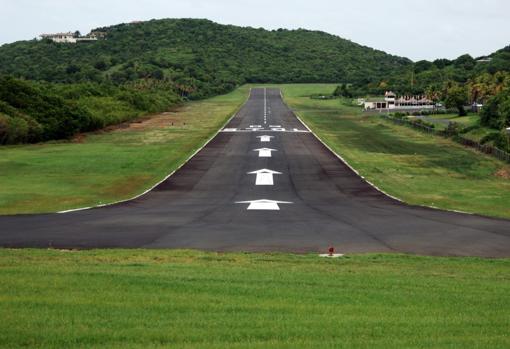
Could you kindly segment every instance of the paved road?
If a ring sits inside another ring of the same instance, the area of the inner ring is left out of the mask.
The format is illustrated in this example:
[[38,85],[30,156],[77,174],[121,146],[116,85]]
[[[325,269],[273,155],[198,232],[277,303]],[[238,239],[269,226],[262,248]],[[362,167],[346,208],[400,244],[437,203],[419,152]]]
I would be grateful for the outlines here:
[[222,251],[275,251],[312,252],[325,251],[331,244],[341,252],[402,252],[428,255],[510,257],[510,221],[486,218],[404,205],[385,196],[364,182],[322,145],[296,118],[283,102],[277,89],[255,89],[244,107],[212,142],[173,176],[147,195],[133,201],[104,208],[65,214],[0,217],[0,246],[10,247],[101,248],[119,247],[168,248],[189,248]]

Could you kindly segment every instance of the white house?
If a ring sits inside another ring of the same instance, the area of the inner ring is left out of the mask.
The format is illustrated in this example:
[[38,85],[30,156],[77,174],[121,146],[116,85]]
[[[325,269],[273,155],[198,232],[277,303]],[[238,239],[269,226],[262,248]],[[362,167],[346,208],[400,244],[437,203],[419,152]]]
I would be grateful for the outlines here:
[[76,34],[69,32],[66,33],[46,34],[39,35],[43,39],[49,39],[57,43],[71,43],[73,44],[79,42],[87,42],[96,41],[100,38],[105,38],[105,33],[98,32],[98,34],[91,33],[90,35],[86,36],[76,36]]
[[74,33],[68,32],[66,33],[45,34],[43,34],[39,36],[43,39],[49,39],[57,43],[75,43],[77,42],[77,38],[75,37]]

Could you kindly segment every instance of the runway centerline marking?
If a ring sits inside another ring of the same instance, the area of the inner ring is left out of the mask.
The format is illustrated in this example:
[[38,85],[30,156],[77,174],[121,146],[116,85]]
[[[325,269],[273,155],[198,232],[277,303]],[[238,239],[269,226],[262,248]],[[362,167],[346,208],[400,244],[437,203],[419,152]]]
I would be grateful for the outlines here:
[[268,89],[264,88],[264,124],[267,124],[267,90]]
[[261,170],[250,172],[247,173],[250,174],[256,174],[257,176],[255,185],[260,186],[273,186],[274,184],[274,180],[273,176],[276,175],[280,175],[283,173],[275,171],[266,169],[261,169]]
[[235,202],[238,204],[249,204],[247,210],[256,210],[275,211],[279,211],[280,209],[279,204],[293,204],[292,202],[278,201],[270,200],[262,199],[264,200],[259,200],[247,201]]
[[272,156],[272,152],[276,151],[278,150],[267,148],[262,148],[253,150],[253,151],[259,152],[259,158],[271,158]]

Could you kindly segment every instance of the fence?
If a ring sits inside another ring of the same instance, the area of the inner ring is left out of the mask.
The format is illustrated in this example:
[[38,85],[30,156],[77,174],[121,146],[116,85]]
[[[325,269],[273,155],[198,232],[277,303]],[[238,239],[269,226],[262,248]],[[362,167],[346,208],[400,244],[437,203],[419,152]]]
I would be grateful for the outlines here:
[[421,131],[451,139],[456,142],[465,146],[473,148],[483,153],[494,157],[500,160],[505,161],[510,163],[510,153],[504,151],[495,147],[489,145],[485,145],[470,139],[463,137],[457,133],[448,131],[449,130],[440,131],[426,125],[410,121],[411,120],[397,118],[382,114],[381,117],[387,120],[391,121],[396,124],[408,126]]

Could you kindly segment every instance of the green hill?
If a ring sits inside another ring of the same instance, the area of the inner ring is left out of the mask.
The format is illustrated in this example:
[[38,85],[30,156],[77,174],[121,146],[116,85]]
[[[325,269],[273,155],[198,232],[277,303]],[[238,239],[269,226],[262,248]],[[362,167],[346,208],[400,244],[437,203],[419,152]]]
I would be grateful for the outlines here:
[[131,119],[145,113],[162,111],[185,99],[198,99],[227,92],[244,83],[315,82],[355,82],[363,84],[381,79],[389,74],[395,74],[413,63],[409,60],[384,53],[323,32],[303,30],[267,30],[216,24],[207,20],[185,19],[166,19],[132,24],[123,24],[92,30],[105,38],[96,41],[71,44],[59,44],[47,39],[16,42],[0,46],[0,82],[4,85],[0,92],[0,144],[43,141],[51,139],[67,138],[78,132],[92,130]]
[[93,30],[106,33],[105,40],[75,44],[58,44],[48,41],[23,41],[0,47],[0,72],[27,79],[69,83],[89,81],[121,84],[147,78],[172,81],[181,94],[193,97],[203,97],[231,90],[237,85],[249,82],[368,82],[381,78],[410,64],[409,60],[384,53],[323,32],[303,30],[277,30],[273,31],[216,24],[208,20],[186,19],[165,19],[133,24],[122,24]]

